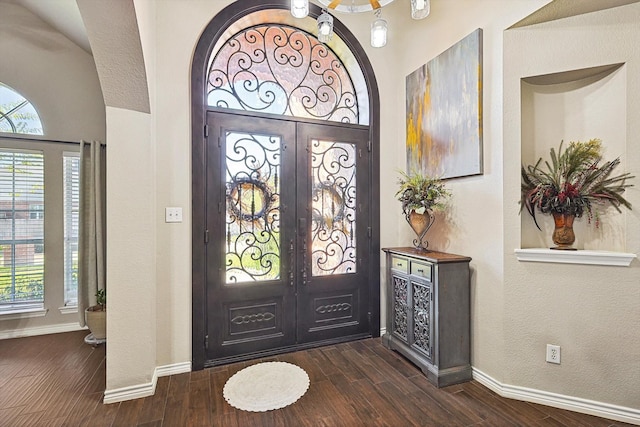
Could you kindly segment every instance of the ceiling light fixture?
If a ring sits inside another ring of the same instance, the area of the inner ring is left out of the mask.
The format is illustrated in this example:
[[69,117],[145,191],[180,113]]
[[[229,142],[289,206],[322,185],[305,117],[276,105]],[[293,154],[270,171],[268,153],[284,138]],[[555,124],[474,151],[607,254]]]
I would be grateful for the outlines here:
[[293,17],[298,18],[305,18],[309,13],[309,0],[291,0],[291,6],[290,10]]
[[325,9],[317,19],[318,35],[318,40],[323,43],[327,43],[331,40],[333,33],[333,18]]
[[[351,0],[350,4],[341,4],[343,0],[320,0],[318,1],[326,7],[317,18],[318,36],[318,40],[323,43],[327,43],[331,40],[333,33],[333,17],[328,13],[328,9],[346,13],[355,13],[371,11],[375,11],[376,18],[371,25],[371,47],[382,47],[386,45],[387,41],[388,28],[387,21],[381,18],[381,8],[395,0]],[[413,19],[422,19],[427,17],[430,13],[430,0],[411,0],[411,15]],[[291,15],[297,18],[303,18],[309,15],[309,0],[291,0]]]
[[371,38],[370,42],[372,47],[377,48],[384,47],[387,42],[387,21],[381,18],[381,8],[377,8],[375,12],[376,19],[372,22],[371,27]]
[[411,15],[413,19],[417,20],[425,18],[429,15],[430,11],[430,0],[411,0]]

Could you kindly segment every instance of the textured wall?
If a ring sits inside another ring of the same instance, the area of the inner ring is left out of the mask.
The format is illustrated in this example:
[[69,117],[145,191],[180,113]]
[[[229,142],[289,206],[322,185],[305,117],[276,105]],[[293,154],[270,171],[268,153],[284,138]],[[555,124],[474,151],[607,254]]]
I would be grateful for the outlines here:
[[0,80],[21,93],[32,102],[41,117],[47,138],[74,141],[95,139],[105,141],[105,115],[104,102],[93,57],[22,6],[0,2]]
[[98,2],[91,0],[78,0],[78,5],[85,25],[103,90],[105,102],[107,106],[149,113],[150,104],[145,65],[135,8],[133,0],[122,0],[115,2]]
[[[600,115],[598,126],[615,125],[619,116],[627,117],[612,134],[622,137],[622,151],[603,141],[606,148],[622,155],[626,170],[638,175],[640,168],[640,153],[637,136],[640,132],[640,102],[636,95],[640,90],[640,3],[510,30],[505,35],[505,142],[505,165],[505,225],[505,283],[504,302],[505,350],[509,355],[503,379],[506,383],[633,408],[640,409],[640,342],[638,335],[640,324],[640,263],[637,259],[628,267],[613,267],[517,262],[512,250],[520,247],[521,224],[517,204],[506,202],[519,200],[518,177],[521,142],[536,141],[522,131],[520,89],[520,78],[613,64],[624,64],[617,74],[625,88],[619,107]],[[622,214],[621,223],[624,228],[623,251],[640,253],[640,191],[637,186],[625,194],[636,210]],[[562,365],[545,364],[545,347],[547,343],[562,345]],[[586,97],[583,107],[585,111],[572,111],[588,118],[589,103],[600,103],[600,97]],[[522,151],[531,149],[522,145]],[[588,122],[583,128],[591,129]]]

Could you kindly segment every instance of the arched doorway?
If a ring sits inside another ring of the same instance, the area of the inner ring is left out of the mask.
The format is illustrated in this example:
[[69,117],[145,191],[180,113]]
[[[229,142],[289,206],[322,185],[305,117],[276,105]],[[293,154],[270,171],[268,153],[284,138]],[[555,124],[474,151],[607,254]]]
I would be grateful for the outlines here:
[[[196,49],[192,71],[193,127],[192,144],[193,240],[193,369],[308,347],[379,335],[379,220],[378,95],[373,71],[356,39],[337,21],[335,27],[336,41],[326,46],[318,42],[312,32],[314,18],[298,21],[289,16],[287,0],[265,2],[251,0],[233,3],[218,14],[204,31]],[[313,7],[310,16],[317,16],[321,9]]]

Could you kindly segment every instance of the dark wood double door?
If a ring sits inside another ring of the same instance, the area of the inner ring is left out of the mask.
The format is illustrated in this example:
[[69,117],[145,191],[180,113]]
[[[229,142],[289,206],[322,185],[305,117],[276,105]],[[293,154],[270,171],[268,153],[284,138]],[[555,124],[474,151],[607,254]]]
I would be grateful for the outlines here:
[[371,230],[369,206],[370,157],[367,128],[311,123],[209,112],[207,116],[206,169],[206,313],[205,366],[223,363],[341,340],[371,335],[372,302],[370,286]]

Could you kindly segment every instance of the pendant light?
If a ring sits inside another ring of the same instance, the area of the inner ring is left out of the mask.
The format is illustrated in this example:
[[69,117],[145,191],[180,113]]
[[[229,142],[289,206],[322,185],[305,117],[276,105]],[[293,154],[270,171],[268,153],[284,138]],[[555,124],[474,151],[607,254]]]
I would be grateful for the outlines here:
[[[376,48],[383,47],[387,44],[388,36],[388,22],[380,17],[382,8],[396,0],[315,0],[324,7],[321,15],[317,18],[318,32],[318,39],[324,43],[328,42],[333,34],[333,18],[328,12],[328,10],[343,13],[357,13],[374,11],[375,18],[371,25],[370,40],[371,46]],[[411,17],[416,20],[423,19],[430,15],[430,0],[409,0],[411,7]],[[308,0],[291,0],[292,13],[295,17],[298,12],[294,12],[294,4],[305,2],[308,9]]]
[[305,18],[309,13],[309,0],[291,0],[291,5],[290,7],[291,15],[296,18]]
[[318,35],[318,40],[322,43],[327,43],[331,40],[333,33],[333,18],[325,9],[317,19]]
[[430,11],[430,0],[411,0],[411,15],[413,19],[417,20],[425,18],[429,15]]
[[381,18],[380,17],[381,13],[381,9],[379,7],[375,12],[376,18],[371,25],[371,46],[377,48],[384,47],[387,42],[387,21]]

